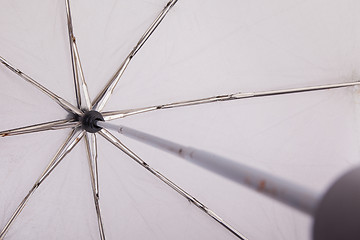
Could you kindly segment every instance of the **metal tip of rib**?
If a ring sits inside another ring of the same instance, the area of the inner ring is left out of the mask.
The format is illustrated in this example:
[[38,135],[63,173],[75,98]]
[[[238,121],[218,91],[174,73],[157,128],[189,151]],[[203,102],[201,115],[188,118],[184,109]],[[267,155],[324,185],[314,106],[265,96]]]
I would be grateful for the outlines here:
[[0,56],[0,62],[4,64],[7,64],[7,62],[4,58]]
[[19,70],[15,68],[8,62],[2,57],[0,55],[0,62],[3,64],[12,71],[17,72],[19,72]]

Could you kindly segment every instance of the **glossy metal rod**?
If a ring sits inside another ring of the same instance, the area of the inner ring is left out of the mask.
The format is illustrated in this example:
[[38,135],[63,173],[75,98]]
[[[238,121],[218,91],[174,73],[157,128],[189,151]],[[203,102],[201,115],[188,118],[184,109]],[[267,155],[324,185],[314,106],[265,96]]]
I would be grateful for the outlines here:
[[59,120],[48,122],[32,125],[13,129],[2,131],[0,133],[0,137],[12,136],[17,135],[32,133],[44,131],[53,130],[63,129],[76,127],[78,123],[71,119],[62,119],[64,120]]
[[91,133],[87,133],[86,139],[88,147],[88,153],[91,159],[91,165],[93,169],[94,180],[95,186],[95,194],[98,198],[99,196],[99,192],[98,173],[98,168],[97,157],[98,159],[97,150],[97,140],[96,135]]
[[81,102],[80,87],[78,73],[78,68],[76,60],[74,54],[74,47],[73,45],[75,41],[75,38],[73,32],[72,20],[70,6],[69,0],[65,0],[67,17],[67,21],[69,40],[72,66],[74,83],[77,106],[80,110],[81,108]]
[[123,144],[113,135],[105,129],[98,132],[106,139],[138,163],[143,167],[154,175],[177,192],[195,205],[228,230],[240,239],[244,240],[248,239],[234,228],[206,206],[198,200],[177,185],[159,172],[151,167],[144,161],[133,152],[129,149]]
[[[100,237],[101,240],[105,240],[105,236],[101,213],[99,202],[98,183],[97,176],[95,176],[95,174],[97,175],[97,169],[93,166],[98,164],[97,163],[97,157],[96,148],[90,146],[94,145],[89,138],[88,134],[85,134],[86,146],[87,151],[88,155],[88,161],[90,173],[91,183],[92,188],[95,207],[97,215],[98,224]],[[92,141],[95,139],[95,146],[96,144],[96,138],[93,138]],[[94,135],[96,134],[92,134],[90,135]]]
[[79,132],[75,128],[70,134],[65,141],[61,146],[46,168],[25,197],[22,201],[0,233],[0,240],[3,240],[6,234],[10,227],[21,212],[30,198],[42,183],[50,174],[61,161],[75,146],[79,142],[82,137],[84,133],[83,131]]
[[96,134],[91,134],[90,137],[90,147],[92,155],[94,169],[95,183],[95,190],[97,196],[99,196],[99,189],[98,166],[98,158],[97,143],[97,139]]
[[65,100],[49,90],[33,79],[18,69],[13,66],[3,58],[0,55],[0,62],[9,69],[25,80],[30,83],[41,91],[47,95],[60,105],[63,108],[67,111],[78,115],[83,115],[82,111],[77,108]]
[[131,60],[136,54],[152,34],[164,18],[169,11],[175,4],[178,0],[170,0],[154,21],[142,36],[136,45],[127,57],[123,62],[118,70],[102,91],[93,102],[93,110],[102,111],[102,110],[112,94],[117,84],[121,77]]
[[71,13],[69,0],[65,0],[67,13],[68,25],[69,38],[70,44],[70,48],[72,64],[74,80],[76,96],[77,101],[78,105],[78,108],[81,108],[82,103],[81,99],[80,86],[80,84],[84,95],[85,101],[86,106],[85,107],[86,111],[91,109],[91,102],[87,85],[85,79],[79,54],[78,48],[76,42],[76,40],[73,29]]
[[97,140],[96,135],[91,133],[87,133],[86,140],[87,143],[85,144],[89,145],[88,154],[90,155],[91,161],[92,166],[94,171],[93,171],[95,187],[95,194],[98,198],[99,196],[99,189],[98,170],[98,162],[97,157],[98,159],[97,146]]
[[74,40],[73,45],[75,57],[77,64],[76,64],[78,67],[78,75],[80,78],[81,90],[82,88],[85,100],[85,108],[86,110],[90,110],[92,105],[89,92],[88,89],[87,83],[86,83],[84,74],[77,46],[77,45],[74,37],[73,41]]
[[122,134],[162,150],[166,151],[219,175],[246,186],[287,205],[310,215],[313,215],[319,199],[318,195],[302,187],[288,181],[237,162],[205,151],[185,146],[142,132],[123,126],[118,126],[104,122],[98,122],[99,126],[117,131]]
[[164,109],[189,106],[202,104],[221,101],[227,101],[240,99],[261,97],[281,95],[287,94],[291,94],[316,91],[333,89],[340,88],[355,86],[360,85],[360,82],[356,82],[342,83],[336,84],[332,84],[316,86],[310,87],[296,88],[280,90],[266,91],[261,92],[239,93],[215,96],[211,97],[192,100],[176,102],[172,103],[154,106],[132,109],[122,110],[118,111],[104,112],[103,115],[105,120],[107,121],[125,117],[146,112]]
[[85,133],[85,131],[80,130],[80,132],[76,133],[74,136],[72,141],[67,145],[65,149],[61,154],[58,160],[52,164],[47,172],[40,178],[39,183],[40,184],[47,178],[54,169],[67,154],[75,147],[77,143],[81,140]]

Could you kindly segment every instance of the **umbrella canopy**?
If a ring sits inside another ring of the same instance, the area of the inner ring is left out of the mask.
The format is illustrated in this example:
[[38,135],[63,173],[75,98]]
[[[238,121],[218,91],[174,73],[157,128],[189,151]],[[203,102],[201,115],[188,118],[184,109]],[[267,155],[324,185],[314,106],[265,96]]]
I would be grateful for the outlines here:
[[[19,70],[16,75],[2,64],[0,71],[2,90],[0,97],[2,130],[69,118],[69,105],[77,107],[72,60],[79,56],[91,99],[94,101],[125,60],[128,66],[101,112],[134,109],[243,92],[248,93],[352,82],[359,81],[360,50],[358,2],[353,0],[341,1],[173,1],[156,0],[138,1],[70,1],[72,22],[77,48],[69,47],[68,19],[65,1],[3,1],[0,11],[0,56]],[[190,146],[194,146],[221,155],[296,183],[321,194],[336,177],[359,162],[359,93],[356,86],[336,89],[244,99],[165,109],[158,107],[153,111],[120,118],[112,121]],[[202,208],[185,198],[113,145],[97,133],[99,200],[103,230],[107,239],[237,239],[236,234],[228,230],[230,225],[248,239],[311,239],[312,219],[308,216],[170,155],[116,134],[120,141],[145,162],[218,215],[224,222],[218,221]],[[92,134],[87,134],[44,180],[8,230],[5,239],[99,239],[99,215],[94,204],[97,188],[89,171],[87,150],[93,153],[93,145],[87,147],[85,139],[93,140]],[[71,132],[71,128],[0,138],[0,227],[4,228],[12,215]],[[19,76],[25,73],[66,101],[55,101]],[[170,11],[144,44],[136,44],[164,8]],[[83,94],[81,107],[86,110],[87,102]]]

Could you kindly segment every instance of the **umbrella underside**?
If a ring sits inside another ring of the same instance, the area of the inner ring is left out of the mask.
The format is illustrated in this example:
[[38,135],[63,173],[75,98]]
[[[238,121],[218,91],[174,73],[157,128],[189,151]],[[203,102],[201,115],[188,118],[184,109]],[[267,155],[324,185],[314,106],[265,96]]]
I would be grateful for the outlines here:
[[[319,191],[324,188],[338,171],[358,162],[358,101],[356,64],[360,63],[358,38],[360,30],[353,30],[360,19],[356,14],[357,1],[333,2],[322,9],[323,3],[280,3],[265,7],[239,2],[234,8],[229,4],[211,3],[205,4],[176,1],[142,1],[125,6],[123,2],[111,1],[107,4],[92,3],[86,6],[74,2],[74,11],[86,19],[71,13],[69,0],[53,3],[34,2],[27,7],[18,1],[4,3],[1,26],[4,31],[0,60],[4,67],[0,74],[3,79],[15,79],[5,83],[1,106],[6,114],[3,125],[9,129],[0,132],[2,144],[0,179],[3,187],[0,193],[2,215],[0,239],[45,238],[60,236],[72,239],[103,239],[110,238],[141,239],[145,238],[170,239],[264,239],[269,236],[273,239],[309,239],[309,218],[269,200],[258,199],[256,195],[232,183],[186,163],[179,163],[169,155],[156,152],[130,140],[121,140],[104,128],[97,129],[86,120],[90,112],[96,113],[96,120],[119,121],[158,133],[191,145],[196,145],[277,174],[282,174]],[[336,28],[343,31],[343,35],[323,45],[319,40],[327,39],[331,31],[323,27],[334,25],[326,16],[339,11]],[[112,72],[117,61],[107,61],[120,54],[126,56],[105,86],[100,86],[102,78]],[[304,12],[309,13],[309,19],[317,20],[312,27],[306,28],[299,20]],[[22,39],[14,36],[29,36],[28,29],[41,31],[44,36]],[[296,40],[294,30],[309,32],[307,38]],[[280,47],[283,32],[287,33],[288,41]],[[19,28],[12,27],[10,21],[14,14],[20,15],[13,24]],[[244,92],[234,91],[236,86],[244,86]],[[264,46],[275,46],[275,50],[265,50]],[[251,46],[255,52],[249,53],[245,46]],[[122,30],[115,35],[115,24]],[[129,36],[119,48],[118,43]],[[333,52],[324,51],[330,45]],[[252,80],[245,80],[253,73]],[[331,155],[335,160],[326,161]],[[59,65],[57,59],[65,60]],[[103,20],[97,14],[106,16]],[[58,106],[65,110],[60,113]]]

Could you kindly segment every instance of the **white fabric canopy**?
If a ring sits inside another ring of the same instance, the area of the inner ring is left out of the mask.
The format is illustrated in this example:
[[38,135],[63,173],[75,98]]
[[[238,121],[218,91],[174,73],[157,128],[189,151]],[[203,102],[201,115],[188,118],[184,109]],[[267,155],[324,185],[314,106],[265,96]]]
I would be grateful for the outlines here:
[[[179,0],[133,59],[126,70],[104,110],[109,111],[136,108],[239,92],[253,92],[359,81],[360,60],[360,3],[354,0],[336,1],[292,1],[286,0],[262,1],[199,1]],[[359,90],[355,87],[339,89],[214,103],[144,113],[112,121],[177,142],[209,151],[287,179],[321,194],[342,173],[360,162]],[[232,233],[162,182],[100,136],[98,136],[98,149],[100,204],[106,239],[237,239]],[[175,157],[114,133],[127,146],[145,161],[207,206],[249,239],[311,239],[312,218]],[[22,71],[71,103],[76,105],[69,46],[65,0],[44,1],[0,0],[0,55]],[[41,185],[9,230],[4,239],[100,239],[92,192],[85,143],[83,139]],[[163,0],[107,1],[71,1],[73,25],[83,69],[92,100],[102,90],[151,23],[168,2]],[[2,229],[71,130],[67,129],[0,138],[0,227]],[[68,114],[47,96],[1,65],[0,70],[1,92],[0,96],[1,118],[1,130],[66,118]]]

